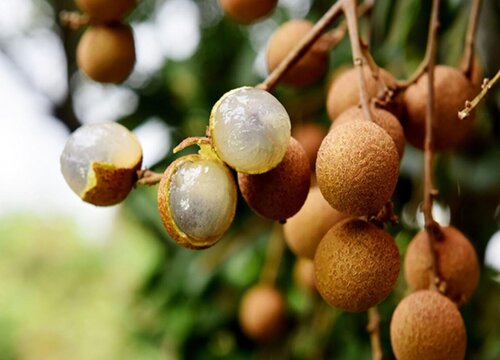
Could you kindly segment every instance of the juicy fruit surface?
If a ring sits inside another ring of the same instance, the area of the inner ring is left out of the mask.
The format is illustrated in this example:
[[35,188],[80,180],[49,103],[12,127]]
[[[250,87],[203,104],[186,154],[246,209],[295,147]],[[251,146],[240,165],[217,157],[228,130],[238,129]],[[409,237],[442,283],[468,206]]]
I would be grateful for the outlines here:
[[[446,289],[445,294],[454,301],[460,304],[466,301],[472,294],[478,285],[479,279],[479,266],[477,256],[473,246],[467,238],[459,231],[453,227],[442,227],[443,238],[436,242],[435,247],[437,263],[437,269],[440,277],[446,284]],[[427,232],[423,230],[416,235],[410,243],[405,258],[405,277],[408,284],[413,291],[429,288],[430,277],[429,272],[432,262]]]
[[236,21],[243,24],[248,24],[260,19],[270,14],[277,4],[278,0],[261,0],[257,1],[253,0],[219,0],[221,8],[232,18]]
[[288,148],[283,159],[278,166],[266,173],[253,175],[238,173],[238,181],[240,190],[247,203],[258,213],[265,217],[275,220],[285,220],[292,216],[299,211],[306,199],[310,185],[310,179],[311,175],[309,165],[309,161],[303,148],[295,139],[291,138]]
[[346,311],[357,312],[364,311],[382,301],[392,290],[398,277],[400,266],[399,252],[390,234],[363,220],[355,219],[348,219],[332,227],[318,245],[314,259],[316,286],[322,297],[330,304]]
[[463,359],[465,355],[466,341],[465,327],[461,316],[456,306],[452,301],[436,292],[428,290],[422,290],[409,295],[400,302],[394,312],[390,326],[391,342],[393,350],[398,360],[456,360]]
[[95,21],[105,22],[109,22],[119,20],[127,14],[136,4],[136,0],[76,0],[76,4],[80,9],[86,13]]
[[69,186],[77,195],[81,196],[87,190],[89,190],[89,184],[95,182],[95,174],[93,173],[92,164],[96,163],[107,164],[117,169],[132,169],[141,162],[142,154],[141,146],[135,135],[122,125],[109,122],[111,123],[99,123],[82,126],[71,135],[66,144],[60,158],[61,170],[64,177]]
[[135,63],[135,45],[132,31],[129,26],[117,24],[111,25],[96,25],[87,29],[80,40],[77,49],[77,62],[80,69],[90,78],[96,81],[104,83],[120,83],[124,81],[132,71]]
[[376,214],[390,199],[394,191],[399,175],[399,157],[394,142],[387,132],[375,124],[368,121],[355,121],[340,126],[326,136],[319,150],[316,165],[316,174],[319,187],[323,195],[332,207],[344,213],[352,215],[369,215]]
[[218,156],[231,167],[239,172],[252,174],[266,172],[278,165],[284,157],[290,138],[291,128],[290,119],[284,107],[276,98],[266,91],[249,87],[242,87],[226,93],[214,106],[210,119],[210,129],[214,148]]
[[168,189],[160,189],[168,192],[168,205],[172,219],[178,229],[188,236],[196,246],[197,241],[203,244],[209,239],[218,239],[229,227],[234,216],[236,201],[236,188],[232,177],[223,164],[217,161],[202,159],[197,159],[193,161],[182,161],[176,164],[168,185]]

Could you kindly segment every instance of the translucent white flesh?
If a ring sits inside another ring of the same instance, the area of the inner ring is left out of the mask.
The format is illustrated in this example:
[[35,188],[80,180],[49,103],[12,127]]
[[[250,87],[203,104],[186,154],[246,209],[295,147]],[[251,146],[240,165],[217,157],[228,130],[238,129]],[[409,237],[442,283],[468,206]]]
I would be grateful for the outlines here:
[[217,161],[200,159],[195,161],[185,161],[179,165],[171,178],[169,188],[169,206],[173,220],[179,229],[191,238],[203,242],[208,239],[222,235],[231,224],[234,213],[236,201],[236,186],[234,180],[224,168],[224,165]]
[[123,126],[117,123],[110,122],[108,123],[99,123],[82,126],[73,133],[67,141],[60,158],[61,171],[66,181],[72,190],[80,196],[86,187],[91,163],[96,162],[111,164],[118,168],[131,168],[138,164],[142,155],[142,150],[139,142],[135,135]]
[[250,173],[260,173],[268,171],[280,163],[287,149],[290,137],[290,119],[285,109],[277,99],[266,91],[249,87],[243,87],[235,90],[225,95],[214,109],[211,121],[213,140],[218,156],[230,166],[241,172]]

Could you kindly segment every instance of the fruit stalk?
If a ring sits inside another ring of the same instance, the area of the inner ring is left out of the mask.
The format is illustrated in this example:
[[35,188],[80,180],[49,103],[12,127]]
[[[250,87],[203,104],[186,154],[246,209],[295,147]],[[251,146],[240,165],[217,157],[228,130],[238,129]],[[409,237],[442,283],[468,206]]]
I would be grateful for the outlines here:
[[284,244],[282,224],[276,221],[273,227],[266,251],[266,256],[265,261],[260,277],[260,283],[268,285],[273,286],[275,282],[278,275],[279,269],[284,248]]
[[467,31],[465,39],[464,49],[460,67],[465,76],[470,79],[473,61],[473,57],[474,51],[473,52],[476,30],[477,32],[477,27],[481,4],[481,0],[473,0],[471,5],[470,14]]
[[137,176],[138,180],[136,181],[136,185],[141,186],[152,186],[158,184],[161,180],[163,174],[154,172],[154,171],[149,170],[145,169],[146,170],[138,170],[137,172]]
[[487,80],[485,84],[483,84],[482,89],[478,95],[471,101],[467,101],[464,109],[458,112],[458,116],[462,121],[469,116],[471,111],[476,107],[488,92],[495,84],[500,78],[500,68],[496,74],[491,80]]
[[61,11],[59,15],[60,22],[62,26],[66,26],[73,30],[77,30],[84,26],[88,25],[90,23],[90,19],[88,15],[75,12],[67,11]]
[[372,352],[372,360],[382,360],[383,356],[383,353],[381,345],[380,336],[380,330],[379,326],[380,322],[380,317],[376,305],[368,310],[368,321],[367,330],[370,335],[371,344]]

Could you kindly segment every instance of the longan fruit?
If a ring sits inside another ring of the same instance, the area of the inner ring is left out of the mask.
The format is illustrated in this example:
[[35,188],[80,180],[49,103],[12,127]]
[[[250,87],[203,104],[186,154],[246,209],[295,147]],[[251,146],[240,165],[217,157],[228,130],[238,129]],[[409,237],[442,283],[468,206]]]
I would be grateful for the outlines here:
[[310,178],[311,176],[308,158],[303,148],[294,138],[290,138],[288,148],[283,159],[279,165],[266,173],[250,175],[251,174],[238,173],[238,183],[242,195],[251,208],[261,215],[274,220],[285,220],[297,213],[305,202],[310,185]]
[[[433,125],[433,148],[437,151],[451,149],[461,144],[472,129],[474,114],[463,120],[458,119],[458,112],[463,109],[466,100],[474,98],[474,85],[459,70],[449,66],[437,65],[434,71],[434,102]],[[414,146],[420,149],[424,149],[426,108],[428,100],[428,77],[425,73],[416,83],[407,88],[404,95],[405,117],[404,129],[407,140]]]
[[[267,46],[266,59],[269,72],[273,71],[287,56],[296,46],[299,41],[306,36],[309,31],[313,28],[314,24],[308,20],[294,19],[286,22],[279,27],[273,34]],[[321,46],[320,42],[316,42],[300,60],[287,71],[282,78],[283,83],[291,86],[300,87],[304,87],[312,84],[319,80],[327,71],[329,59],[327,50]]]
[[120,20],[136,5],[136,0],[76,0],[77,7],[86,13],[95,22],[107,23]]
[[[446,289],[445,294],[451,299],[459,304],[468,300],[478,285],[479,277],[479,266],[477,256],[473,246],[470,242],[460,231],[455,228],[450,226],[441,228],[443,237],[435,243],[436,262],[437,269],[441,279],[446,283]],[[404,266],[405,272],[405,278],[412,291],[429,288],[430,279],[429,272],[432,262],[427,232],[422,229],[413,239],[410,243],[406,253]]]
[[257,1],[251,0],[219,0],[219,3],[224,12],[228,15],[235,21],[242,24],[249,24],[269,15],[277,5],[278,0],[261,0]]
[[121,24],[112,24],[110,25],[97,25],[89,27],[85,32],[80,40],[77,49],[77,63],[80,69],[90,78],[96,81],[104,83],[121,83],[129,76],[133,69],[135,61],[135,48],[132,30],[129,26]]
[[292,128],[292,136],[301,144],[305,151],[309,159],[310,163],[311,169],[314,169],[318,150],[327,132],[321,125],[315,123],[310,122],[297,125]]
[[391,345],[397,360],[458,360],[464,358],[466,347],[466,335],[464,323],[456,305],[450,300],[437,292],[428,290],[421,290],[407,296],[397,306],[393,314],[390,327]]
[[386,232],[364,220],[351,218],[334,225],[326,234],[318,245],[314,259],[316,286],[321,296],[331,305],[350,312],[359,312],[364,311],[377,304],[387,297],[395,285],[400,269],[400,259],[398,250],[392,237]]
[[[371,110],[373,121],[382,128],[390,135],[394,142],[400,159],[402,158],[404,152],[405,140],[404,131],[402,126],[398,119],[391,113],[383,109],[371,106]],[[333,130],[338,126],[350,121],[365,121],[363,111],[359,106],[355,106],[348,109],[342,113],[334,120],[330,129]]]
[[372,122],[364,120],[365,121],[350,121],[330,132],[323,141],[319,150],[316,165],[317,182],[322,194],[332,207],[344,213],[357,216],[364,215],[376,215],[381,208],[389,201],[395,189],[399,174],[399,156],[394,142],[385,130]]
[[313,259],[317,247],[319,243],[328,230],[334,225],[347,217],[347,215],[343,214],[331,207],[329,203],[324,198],[319,188],[316,186],[310,189],[306,200],[299,212],[287,220],[283,227],[285,240],[289,248],[298,256]]
[[249,337],[257,341],[268,342],[278,339],[286,328],[286,303],[284,297],[278,290],[271,286],[270,285],[257,285],[247,290],[242,299],[239,309],[239,319],[240,325],[244,333]]
[[[336,117],[349,108],[358,105],[360,101],[359,97],[358,70],[356,67],[342,72],[331,84],[327,93],[326,106],[328,115],[331,121],[334,121]],[[364,76],[367,90],[368,98],[373,98],[377,96],[380,90],[378,82],[374,78],[369,67],[364,66]],[[396,80],[393,75],[384,69],[380,69],[379,74],[387,87],[392,88],[396,87]],[[398,99],[394,100],[387,109],[398,116],[400,112],[400,106]]]
[[312,292],[318,291],[316,289],[314,274],[314,264],[312,260],[307,258],[298,258],[294,264],[293,273],[293,278],[296,284],[300,287],[308,290]]

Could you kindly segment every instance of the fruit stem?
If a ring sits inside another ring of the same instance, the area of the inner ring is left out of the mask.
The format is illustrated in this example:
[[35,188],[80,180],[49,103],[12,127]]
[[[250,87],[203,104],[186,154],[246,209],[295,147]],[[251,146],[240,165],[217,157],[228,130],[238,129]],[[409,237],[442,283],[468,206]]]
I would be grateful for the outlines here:
[[62,26],[66,26],[72,29],[73,30],[77,30],[84,26],[88,25],[90,23],[90,19],[88,15],[75,12],[65,11],[61,11],[59,15],[60,22]]
[[468,117],[470,113],[480,102],[500,78],[500,68],[496,74],[491,80],[485,79],[483,81],[482,89],[476,97],[471,101],[466,101],[464,109],[458,112],[458,117],[462,120]]
[[278,222],[276,222],[273,227],[268,243],[266,254],[265,262],[262,270],[260,278],[260,282],[267,285],[274,286],[274,284],[278,275],[279,269],[284,248],[283,230],[283,226]]
[[463,54],[460,67],[465,76],[470,80],[472,74],[472,70],[474,47],[475,36],[477,29],[478,20],[480,12],[481,0],[473,0],[471,6],[467,32],[465,37],[465,41]]
[[383,354],[380,337],[380,317],[376,305],[368,310],[368,318],[367,331],[370,335],[371,346],[372,350],[372,360],[382,360]]
[[137,172],[137,176],[138,180],[137,180],[135,185],[138,186],[152,186],[158,184],[161,180],[163,174],[159,173],[146,169],[142,170],[138,170]]

